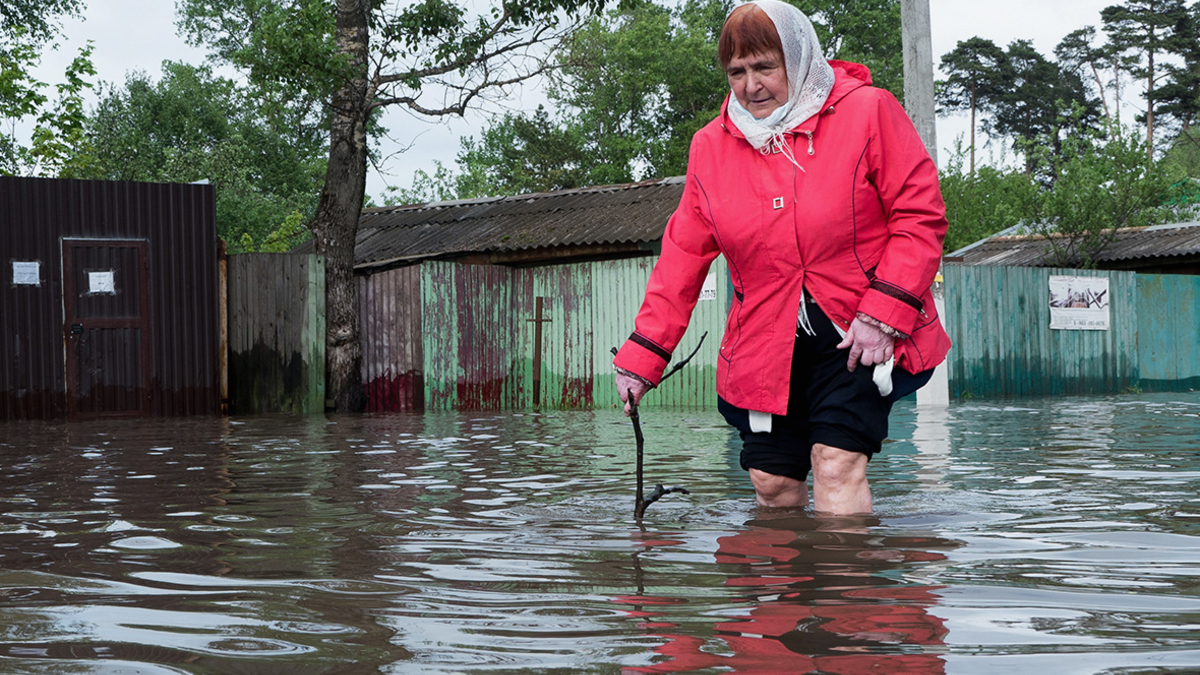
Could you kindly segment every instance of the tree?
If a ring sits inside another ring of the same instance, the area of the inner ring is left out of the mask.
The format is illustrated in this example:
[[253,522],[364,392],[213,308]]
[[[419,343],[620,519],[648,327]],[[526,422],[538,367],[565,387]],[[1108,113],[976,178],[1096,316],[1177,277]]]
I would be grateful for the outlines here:
[[[6,133],[0,137],[0,174],[49,176],[72,175],[67,161],[84,153],[86,140],[82,131],[84,93],[93,86],[86,78],[96,73],[90,59],[92,48],[91,42],[81,48],[64,73],[64,81],[55,86],[57,97],[53,103],[43,92],[48,85],[33,77],[32,73],[40,61],[42,46],[22,28],[16,28],[12,33],[0,36],[0,115],[7,123]],[[29,146],[17,139],[17,124],[31,117],[35,120]]]
[[311,227],[317,252],[326,259],[327,355],[327,386],[337,411],[356,411],[364,408],[356,286],[353,277],[355,235],[364,200],[372,120],[384,107],[397,106],[426,117],[460,114],[488,94],[503,95],[511,86],[544,70],[545,45],[558,39],[570,27],[565,20],[600,8],[603,0],[504,0],[477,15],[469,9],[473,3],[433,0],[394,4],[383,0],[179,0],[183,27],[194,43],[210,46],[214,57],[241,69],[263,97],[281,101],[301,95],[328,103],[329,153],[325,178]]
[[899,0],[857,0],[853,2],[838,0],[810,0],[806,2],[792,2],[810,15],[816,29],[826,56],[830,58],[863,63],[871,69],[873,84],[888,90],[903,104],[904,99],[901,21],[901,6]]
[[76,15],[83,6],[83,0],[0,0],[0,36],[6,38],[19,32],[38,42],[49,40],[59,31],[54,21],[58,15]]
[[[57,16],[78,14],[83,0],[0,0],[0,118],[7,122],[7,133],[0,137],[0,174],[25,174],[50,175],[60,169],[66,153],[82,140],[79,131],[82,118],[82,93],[92,85],[84,78],[95,73],[90,60],[91,44],[82,48],[65,73],[66,82],[57,85],[58,99],[55,106],[43,109],[50,99],[42,92],[48,85],[33,77],[32,73],[40,61],[42,48],[58,34]],[[29,148],[16,138],[17,124],[30,117],[36,118],[33,143]]]
[[1107,87],[1102,77],[1102,71],[1109,67],[1113,68],[1113,85],[1119,88],[1118,82],[1120,74],[1113,59],[1113,50],[1109,47],[1093,47],[1097,32],[1093,26],[1085,26],[1066,35],[1055,48],[1054,52],[1060,67],[1091,83],[1100,102],[1104,118],[1117,120],[1115,113],[1120,104],[1118,98],[1114,107],[1109,106],[1106,94]]
[[[992,135],[1006,136],[1014,139],[1014,147],[1025,156],[1027,173],[1032,174],[1039,168],[1054,169],[1054,163],[1037,162],[1043,156],[1035,151],[1039,146],[1048,146],[1056,151],[1060,149],[1064,132],[1076,131],[1093,123],[1096,116],[1095,102],[1088,97],[1082,81],[1077,75],[1063,69],[1040,54],[1028,40],[1015,40],[1006,49],[1001,90],[993,98],[991,119],[985,122],[985,129]],[[1079,109],[1079,114],[1063,114],[1072,112]]]
[[[623,6],[591,21],[567,41],[557,59],[548,93],[552,107],[551,112],[505,116],[477,139],[468,139],[458,157],[464,188],[494,194],[624,182],[684,174],[692,135],[718,114],[729,87],[717,60],[717,41],[732,4],[727,0],[689,0],[673,7],[642,1]],[[851,4],[821,0],[804,3],[829,58],[864,61],[871,69],[875,83],[903,96],[898,0],[872,0]],[[539,143],[530,134],[543,135]]]
[[985,165],[966,173],[963,169],[963,159],[966,152],[960,145],[948,159],[945,168],[941,171],[939,181],[946,208],[946,214],[949,226],[944,243],[944,251],[949,253],[1003,230],[1021,223],[1038,193],[1038,187],[1023,171]]
[[479,141],[464,137],[457,162],[465,169],[454,180],[457,198],[466,198],[490,195],[513,195],[575,188],[593,184],[585,167],[591,165],[573,128],[556,125],[542,105],[531,115],[507,115],[484,131]]
[[1165,74],[1161,59],[1187,48],[1187,34],[1181,28],[1186,26],[1190,18],[1182,0],[1126,0],[1125,4],[1106,7],[1101,13],[1105,31],[1115,52],[1122,55],[1133,55],[1137,60],[1131,72],[1145,81],[1145,97],[1147,101],[1146,119],[1146,152],[1153,161],[1155,123],[1156,87]]
[[1179,220],[1183,215],[1178,209],[1165,205],[1176,191],[1173,187],[1183,176],[1153,163],[1145,150],[1145,144],[1133,134],[1112,123],[1093,133],[1066,138],[1061,153],[1045,148],[1038,149],[1046,162],[1054,164],[1057,179],[1050,188],[1041,191],[1025,213],[1031,232],[1046,236],[1055,265],[1093,267],[1097,256],[1116,238],[1121,228],[1144,226]]
[[1165,64],[1166,77],[1164,84],[1155,91],[1156,114],[1178,123],[1180,134],[1187,136],[1193,122],[1200,113],[1200,1],[1186,13],[1180,16],[1180,21],[1173,27],[1176,37],[1174,51],[1180,62]]
[[978,111],[990,109],[1003,90],[1004,76],[1007,65],[1005,52],[991,41],[983,38],[974,37],[964,41],[959,41],[955,49],[941,57],[941,69],[949,75],[946,79],[938,83],[937,99],[944,112],[970,110],[970,173],[974,175],[976,168],[976,116]]
[[165,61],[160,79],[156,82],[143,73],[130,73],[122,87],[108,86],[84,125],[91,144],[89,160],[75,171],[84,178],[160,182],[191,182],[207,179],[216,186],[216,219],[219,236],[235,251],[256,250],[295,213],[310,218],[315,209],[315,197],[324,169],[324,148],[319,139],[272,123],[273,117],[261,111],[244,89],[230,79],[215,76],[210,69]]

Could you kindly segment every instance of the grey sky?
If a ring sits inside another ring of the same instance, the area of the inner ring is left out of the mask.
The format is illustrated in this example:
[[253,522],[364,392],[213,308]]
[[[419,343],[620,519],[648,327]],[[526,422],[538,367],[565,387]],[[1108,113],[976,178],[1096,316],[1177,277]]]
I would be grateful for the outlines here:
[[[189,46],[176,34],[174,0],[88,0],[84,19],[64,21],[64,39],[59,50],[45,55],[39,74],[45,81],[56,82],[80,43],[94,41],[93,59],[102,81],[123,83],[126,72],[140,70],[157,77],[163,59],[195,63],[202,62],[205,53]],[[1100,26],[1100,11],[1116,0],[930,0],[933,51],[935,62],[959,41],[978,35],[1004,46],[1016,39],[1031,39],[1038,50],[1049,57],[1058,41],[1069,32],[1086,25]],[[377,198],[387,184],[408,186],[416,168],[431,172],[435,159],[453,166],[461,135],[477,135],[488,117],[477,114],[465,119],[453,118],[430,123],[396,110],[385,121],[397,143],[411,146],[405,151],[392,157],[386,167],[389,176],[371,175],[367,192]],[[956,137],[967,135],[969,124],[964,114],[938,120],[939,159],[943,162]],[[536,92],[526,92],[524,98],[506,103],[514,108],[540,98]]]

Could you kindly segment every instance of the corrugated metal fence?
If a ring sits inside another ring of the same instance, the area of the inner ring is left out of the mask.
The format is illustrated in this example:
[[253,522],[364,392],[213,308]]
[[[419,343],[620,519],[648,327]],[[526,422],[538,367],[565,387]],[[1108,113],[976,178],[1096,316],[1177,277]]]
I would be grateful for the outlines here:
[[[948,359],[948,374],[952,396],[1022,396],[1118,393],[1146,388],[1157,390],[1187,390],[1200,382],[1200,308],[1197,304],[1198,277],[1146,275],[1120,271],[948,265],[945,269],[945,324],[955,344]],[[1109,324],[1107,330],[1058,330],[1050,328],[1049,280],[1052,275],[1107,278],[1109,287]]]
[[419,411],[424,409],[424,372],[422,336],[421,266],[409,266],[386,271],[359,278],[360,330],[363,359],[363,381],[367,388],[368,410],[372,412],[395,411]]
[[7,177],[0,175],[0,262],[5,276],[0,287],[0,420],[145,414],[170,416],[220,413],[220,345],[218,245],[215,222],[215,194],[213,186]]
[[231,413],[242,414],[272,412],[320,412],[324,410],[325,388],[325,289],[323,258],[313,255],[255,253],[230,256],[228,262],[229,407]]
[[1138,348],[1140,372],[1139,385],[1143,390],[1158,391],[1180,391],[1200,388],[1200,277],[1175,275],[1146,275],[1138,274]]
[[[364,277],[360,283],[360,300],[363,311],[364,373],[370,410],[579,408],[608,407],[618,403],[611,377],[611,348],[622,344],[630,332],[654,261],[653,257],[565,265],[521,268],[430,262]],[[713,406],[717,347],[727,301],[724,264],[720,260],[713,266],[711,290],[698,305],[692,324],[679,349],[679,359],[691,351],[705,330],[711,334],[692,363],[645,400],[647,406]]]
[[[655,257],[524,268],[431,261],[359,278],[364,374],[371,411],[609,408],[619,403],[611,379],[611,348],[621,345],[631,330]],[[946,269],[945,322],[955,344],[947,363],[952,395],[981,397],[1113,393],[1137,389],[1178,390],[1200,385],[1200,279],[1119,272],[949,265]],[[322,396],[313,383],[323,382],[323,339],[320,261],[309,257],[259,255],[230,258],[231,405],[235,411],[321,410]],[[644,400],[648,407],[714,407],[717,352],[730,292],[724,262],[719,259],[675,358],[686,357],[706,330],[710,335],[691,364]],[[1053,275],[1105,277],[1110,288],[1108,330],[1051,330],[1048,279]]]

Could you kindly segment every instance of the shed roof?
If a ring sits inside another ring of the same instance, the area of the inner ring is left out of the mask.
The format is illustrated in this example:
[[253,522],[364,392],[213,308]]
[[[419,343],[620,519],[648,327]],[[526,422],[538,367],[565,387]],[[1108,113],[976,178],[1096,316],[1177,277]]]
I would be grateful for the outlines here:
[[[1170,259],[1183,259],[1200,255],[1200,221],[1169,224],[1118,230],[1116,239],[1102,250],[1094,259],[1101,264],[1137,267],[1139,263],[1164,262]],[[1053,266],[1055,262],[1046,236],[1038,235],[1016,234],[1020,229],[1018,225],[974,243],[947,255],[947,259],[967,265],[1015,266]]]
[[359,223],[355,251],[355,268],[364,268],[393,265],[421,259],[476,254],[501,254],[572,247],[602,247],[606,245],[625,245],[628,250],[660,240],[669,217],[679,203],[685,183],[682,176],[627,184],[573,189],[554,192],[365,209]]

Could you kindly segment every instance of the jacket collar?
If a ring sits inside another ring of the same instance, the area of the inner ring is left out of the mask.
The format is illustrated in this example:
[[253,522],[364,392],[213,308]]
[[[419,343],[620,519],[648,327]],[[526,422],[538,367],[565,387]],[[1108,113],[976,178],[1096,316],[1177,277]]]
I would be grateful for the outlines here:
[[[835,72],[835,83],[820,113],[812,116],[792,129],[790,133],[813,133],[816,129],[820,118],[850,92],[862,87],[871,85],[872,81],[869,69],[864,65],[848,61],[828,60]],[[720,117],[722,127],[736,138],[744,139],[745,137],[728,116],[729,93],[722,104]]]

